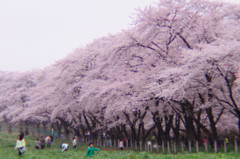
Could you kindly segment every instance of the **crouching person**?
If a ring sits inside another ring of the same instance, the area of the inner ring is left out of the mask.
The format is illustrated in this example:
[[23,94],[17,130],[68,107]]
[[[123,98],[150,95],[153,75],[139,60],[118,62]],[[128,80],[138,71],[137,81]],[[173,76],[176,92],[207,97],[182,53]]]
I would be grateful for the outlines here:
[[63,145],[62,143],[60,147],[62,150],[61,151],[63,152],[68,150],[69,148],[69,144],[65,143],[63,143]]
[[39,140],[40,139],[36,139],[35,143],[35,147],[36,149],[40,149],[40,144],[41,144]]
[[18,135],[16,143],[15,149],[17,149],[19,153],[18,152],[19,156],[20,156],[26,152],[26,143],[24,138],[24,134],[19,134],[21,135]]
[[94,155],[94,151],[100,151],[100,149],[96,148],[93,147],[93,143],[89,143],[89,146],[87,150],[86,157],[93,157]]

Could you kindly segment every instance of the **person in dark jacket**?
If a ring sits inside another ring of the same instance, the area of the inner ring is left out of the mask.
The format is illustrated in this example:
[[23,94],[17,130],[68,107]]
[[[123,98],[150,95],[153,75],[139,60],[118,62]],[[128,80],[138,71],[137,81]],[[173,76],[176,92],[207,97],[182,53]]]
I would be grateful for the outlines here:
[[44,136],[41,136],[40,143],[41,149],[44,149],[45,147],[45,141],[43,137]]

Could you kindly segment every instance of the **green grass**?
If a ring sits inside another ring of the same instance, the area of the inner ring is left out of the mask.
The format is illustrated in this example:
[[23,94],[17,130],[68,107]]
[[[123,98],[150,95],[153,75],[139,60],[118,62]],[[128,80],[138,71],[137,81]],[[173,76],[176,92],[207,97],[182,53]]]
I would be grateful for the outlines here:
[[[47,148],[43,150],[34,150],[34,138],[26,136],[27,147],[27,151],[21,158],[17,154],[17,150],[14,150],[16,139],[16,135],[11,135],[0,133],[0,159],[20,159],[18,158],[25,159],[82,159],[86,158],[85,156],[87,145],[79,145],[77,149],[72,149],[72,147],[67,151],[62,153],[59,145],[63,142],[67,142],[71,145],[69,141],[63,140],[55,140],[51,148]],[[101,152],[96,152],[94,158],[95,159],[240,159],[240,154],[236,154],[232,152],[226,154],[222,153],[190,153],[180,154],[182,153],[174,154],[162,154],[142,152],[137,152],[128,150],[124,151],[120,151],[117,149],[107,149],[101,148]]]

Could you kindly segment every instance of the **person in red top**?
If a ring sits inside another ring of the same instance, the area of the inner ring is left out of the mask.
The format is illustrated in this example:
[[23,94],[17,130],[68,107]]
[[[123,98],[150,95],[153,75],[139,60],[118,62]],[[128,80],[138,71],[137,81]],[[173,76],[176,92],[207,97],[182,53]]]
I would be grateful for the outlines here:
[[208,140],[205,136],[203,139],[203,145],[206,146],[204,145],[208,144]]
[[126,142],[127,138],[125,136],[123,139],[124,147],[126,147]]

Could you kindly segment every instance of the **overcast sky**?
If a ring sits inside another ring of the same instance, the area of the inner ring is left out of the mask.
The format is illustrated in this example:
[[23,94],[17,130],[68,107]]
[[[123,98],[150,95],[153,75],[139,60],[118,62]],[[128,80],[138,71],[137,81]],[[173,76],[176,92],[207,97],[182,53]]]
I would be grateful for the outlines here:
[[[112,33],[113,34],[127,28],[132,22],[131,16],[135,13],[135,8],[142,8],[145,6],[158,1],[159,0],[0,0],[0,71],[26,71],[34,69],[40,69],[52,64],[57,60],[62,59],[74,50],[75,48],[83,46],[95,39]],[[224,0],[239,2],[240,0]]]

